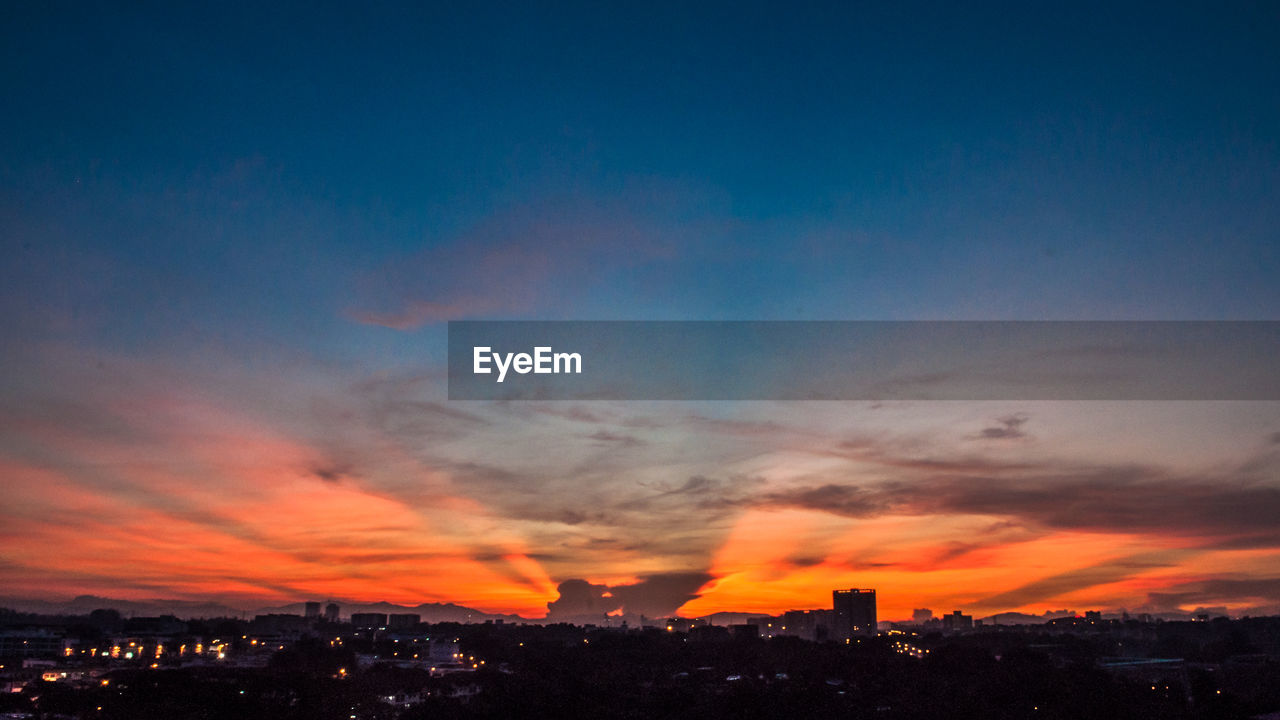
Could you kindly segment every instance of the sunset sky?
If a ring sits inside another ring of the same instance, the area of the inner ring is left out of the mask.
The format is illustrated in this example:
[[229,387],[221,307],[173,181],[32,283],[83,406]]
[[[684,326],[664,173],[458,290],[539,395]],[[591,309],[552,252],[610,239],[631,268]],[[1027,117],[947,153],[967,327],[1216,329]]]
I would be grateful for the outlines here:
[[305,600],[448,602],[538,619],[594,612],[695,615],[829,607],[833,587],[876,587],[882,619],[908,618],[914,608],[975,612],[1073,610],[1280,612],[1280,402],[459,402],[445,399],[445,321],[458,319],[633,320],[1280,320],[1280,10],[1273,4],[1162,4],[1157,13],[1081,3],[1062,9],[1006,4],[978,12],[948,4],[821,5],[556,3],[554,13],[524,5],[442,4],[426,9],[374,3],[357,11],[272,3],[233,11],[124,4],[8,3],[0,16],[0,592],[6,598],[214,599],[245,610]]

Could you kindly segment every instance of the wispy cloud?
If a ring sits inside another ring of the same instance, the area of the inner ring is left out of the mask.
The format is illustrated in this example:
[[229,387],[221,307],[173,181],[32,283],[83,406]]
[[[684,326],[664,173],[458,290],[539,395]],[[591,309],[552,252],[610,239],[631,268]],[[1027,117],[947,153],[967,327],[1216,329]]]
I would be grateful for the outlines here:
[[984,428],[974,435],[969,436],[973,439],[988,440],[1010,440],[1023,439],[1029,437],[1022,428],[1030,419],[1024,412],[997,418],[995,425]]
[[801,507],[858,518],[885,515],[941,515],[964,514],[1004,517],[1037,527],[1119,533],[1138,531],[1195,539],[1213,545],[1280,548],[1280,534],[1273,519],[1280,516],[1280,488],[1255,477],[1243,477],[1227,472],[1217,477],[1183,477],[1155,467],[1131,466],[1082,467],[1045,465],[1034,469],[996,475],[946,474],[868,484],[827,484],[772,492],[740,500],[752,505]]

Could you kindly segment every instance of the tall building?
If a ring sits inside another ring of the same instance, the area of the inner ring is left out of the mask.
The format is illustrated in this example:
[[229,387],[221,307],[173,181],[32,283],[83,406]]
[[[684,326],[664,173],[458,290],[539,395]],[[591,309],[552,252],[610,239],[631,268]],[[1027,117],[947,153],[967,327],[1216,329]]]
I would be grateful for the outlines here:
[[334,623],[338,622],[340,609],[338,604],[331,602],[326,605],[324,612],[324,618],[326,621]]
[[384,613],[353,613],[351,616],[351,623],[358,629],[373,629],[386,628],[388,615]]
[[309,601],[305,603],[305,617],[309,619],[318,619],[321,614],[321,602]]
[[391,614],[388,619],[388,628],[399,630],[410,629],[417,626],[420,622],[420,614]]
[[943,616],[943,625],[944,629],[953,631],[966,630],[971,630],[974,626],[974,620],[972,615],[965,615],[959,610],[955,610],[951,614]]
[[877,624],[876,593],[874,589],[833,590],[834,635],[836,639],[849,639],[859,635],[875,635]]

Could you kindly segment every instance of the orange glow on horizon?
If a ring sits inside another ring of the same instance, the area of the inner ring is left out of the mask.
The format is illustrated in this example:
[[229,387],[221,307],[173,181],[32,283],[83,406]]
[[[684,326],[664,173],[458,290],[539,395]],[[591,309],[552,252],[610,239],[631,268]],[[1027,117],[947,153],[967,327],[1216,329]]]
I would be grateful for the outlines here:
[[[261,424],[197,402],[160,399],[122,409],[122,423],[139,423],[143,438],[167,423],[182,428],[148,453],[104,435],[41,422],[21,430],[63,463],[0,455],[8,509],[0,534],[0,584],[49,597],[88,594],[131,600],[166,599],[219,602],[246,609],[331,597],[347,603],[455,603],[487,612],[543,618],[562,580],[580,577],[615,589],[670,570],[673,555],[684,561],[683,571],[706,571],[713,578],[676,612],[690,618],[726,611],[776,614],[791,609],[829,608],[833,588],[876,587],[881,619],[907,619],[915,608],[979,613],[1138,607],[1152,594],[1215,576],[1268,577],[1278,558],[1277,550],[1197,550],[1195,543],[1178,537],[1038,529],[983,515],[884,515],[860,520],[824,511],[742,505],[712,530],[687,529],[709,566],[689,562],[684,547],[649,553],[641,537],[622,542],[588,522],[509,518],[457,485],[449,466],[431,467],[392,447],[386,452],[395,462],[394,482],[316,473],[325,453]],[[796,473],[804,461],[788,455],[782,464]],[[806,471],[829,470],[826,458]]]
[[[728,610],[776,615],[786,610],[830,608],[833,589],[852,587],[876,588],[880,619],[907,619],[915,608],[932,608],[937,615],[957,609],[984,614],[1013,611],[1037,614],[1066,608],[1087,609],[1114,607],[1117,600],[1138,607],[1147,593],[1210,574],[1212,563],[1238,553],[1215,553],[1215,560],[1193,555],[1167,568],[1159,565],[1123,572],[1112,582],[1103,581],[1111,563],[1123,564],[1128,557],[1164,552],[1180,554],[1182,543],[1172,538],[1159,548],[1146,536],[1059,532],[984,545],[980,543],[953,558],[923,567],[918,558],[935,556],[951,537],[972,537],[971,528],[991,525],[991,518],[958,516],[938,517],[882,517],[869,520],[854,520],[806,510],[753,510],[743,515],[714,559],[711,572],[715,577],[697,598],[680,607],[680,616],[697,617]],[[1018,589],[1075,572],[1084,577],[1098,576],[1081,590],[1066,582],[1062,590],[1035,601],[1017,602]],[[1255,562],[1275,561],[1275,552],[1244,553]],[[1205,572],[1187,574],[1188,567]],[[797,563],[798,555],[811,556]]]

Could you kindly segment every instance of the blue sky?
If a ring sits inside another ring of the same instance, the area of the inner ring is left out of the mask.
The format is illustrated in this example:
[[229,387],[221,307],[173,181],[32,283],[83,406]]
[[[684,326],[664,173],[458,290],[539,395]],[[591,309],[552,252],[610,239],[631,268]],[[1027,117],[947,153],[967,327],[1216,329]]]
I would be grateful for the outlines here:
[[[520,6],[374,7],[363,10],[120,8],[108,4],[81,8],[49,6],[7,10],[3,183],[9,243],[24,251],[13,271],[29,277],[107,275],[52,301],[69,304],[100,291],[118,323],[169,292],[201,306],[152,320],[147,333],[166,335],[191,318],[234,326],[254,315],[280,333],[347,307],[391,312],[399,302],[437,301],[453,248],[477,242],[533,248],[558,265],[589,254],[593,278],[553,276],[522,304],[483,315],[783,318],[1011,317],[1273,319],[1277,309],[1277,139],[1280,69],[1275,10],[1265,6],[1032,9],[1013,4],[969,11],[944,4],[892,7],[650,6],[619,12],[588,4],[551,11]],[[444,261],[382,294],[376,274],[426,253]],[[477,295],[500,290],[504,279],[470,269]],[[636,234],[661,247],[658,258],[632,248]],[[578,232],[549,244],[539,233]]]

